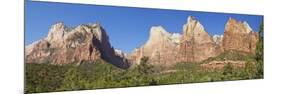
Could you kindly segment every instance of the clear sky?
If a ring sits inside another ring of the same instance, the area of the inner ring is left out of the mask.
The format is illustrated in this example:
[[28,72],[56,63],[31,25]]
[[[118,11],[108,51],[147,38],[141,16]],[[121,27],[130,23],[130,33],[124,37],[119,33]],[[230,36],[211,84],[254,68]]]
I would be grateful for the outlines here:
[[242,21],[246,21],[254,31],[259,31],[259,26],[263,20],[263,16],[255,15],[228,14],[220,13],[200,12],[190,11],[168,10],[157,9],[135,8],[122,7],[104,6],[89,5],[75,4],[57,3],[41,2],[35,2],[27,1],[25,7],[25,45],[30,44],[35,41],[43,38],[47,36],[48,31],[52,24],[63,21],[67,27],[75,27],[81,24],[93,23],[100,22],[105,29],[109,37],[111,45],[115,48],[120,49],[125,52],[129,53],[134,49],[144,44],[148,40],[150,27],[156,25],[160,25],[164,27],[168,32],[182,33],[183,26],[186,22],[188,16],[194,16],[204,27],[207,32],[211,35],[217,34],[222,35],[224,31],[225,24],[230,17]]

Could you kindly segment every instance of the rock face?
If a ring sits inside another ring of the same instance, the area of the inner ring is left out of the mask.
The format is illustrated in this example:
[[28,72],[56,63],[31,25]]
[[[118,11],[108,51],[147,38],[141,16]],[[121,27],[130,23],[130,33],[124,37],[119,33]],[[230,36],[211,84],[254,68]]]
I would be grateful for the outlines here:
[[132,61],[130,62],[134,62],[139,63],[141,58],[145,56],[149,57],[149,61],[147,62],[151,62],[153,64],[169,65],[176,62],[173,61],[175,61],[177,52],[177,48],[179,44],[179,42],[181,35],[176,33],[170,34],[172,33],[168,33],[162,26],[152,26],[150,30],[150,35],[148,40],[144,45],[139,48],[135,49],[131,55],[130,58]]
[[189,15],[187,22],[188,23],[183,26],[183,35],[180,42],[179,53],[179,55],[177,59],[178,60],[181,62],[198,62],[206,59],[210,57],[213,57],[219,55],[222,51],[221,52],[221,47],[215,43],[210,35],[206,32],[204,28],[200,23],[199,21],[198,21],[194,18],[190,16]]
[[255,52],[256,43],[258,40],[258,34],[255,32],[253,32],[249,25],[245,22],[238,22],[231,18],[226,24],[224,35],[218,35],[210,36],[205,30],[202,24],[192,16],[188,16],[187,22],[183,27],[183,35],[177,34],[171,34],[166,31],[163,27],[159,26],[155,26],[151,28],[149,40],[141,47],[134,50],[133,53],[129,57],[131,62],[139,63],[142,57],[146,56],[150,58],[149,62],[153,64],[169,65],[174,64],[180,62],[200,62],[209,58],[217,56],[226,51],[235,50],[241,52],[245,52],[248,54],[254,54]]
[[98,23],[94,24],[84,24],[80,25],[73,29],[70,29],[66,27],[63,23],[58,23],[54,25],[53,25],[49,31],[49,33],[47,37],[26,47],[26,62],[29,63],[47,63],[56,64],[83,63],[87,61],[93,61],[101,59],[106,61],[112,64],[122,68],[126,68],[129,67],[128,64],[127,60],[119,56],[111,46],[109,42],[109,39],[104,29]]
[[229,18],[228,22],[226,23],[225,28],[223,42],[223,47],[225,51],[237,51],[248,54],[255,54],[256,44],[258,41],[258,34],[257,32],[253,32],[249,25],[248,26],[247,22],[241,22],[234,20],[236,19]]
[[60,22],[55,24],[50,28],[48,35],[45,39],[46,40],[51,43],[52,43],[52,46],[53,48],[58,47],[63,47],[65,42],[66,36],[69,31],[64,24],[65,23]]

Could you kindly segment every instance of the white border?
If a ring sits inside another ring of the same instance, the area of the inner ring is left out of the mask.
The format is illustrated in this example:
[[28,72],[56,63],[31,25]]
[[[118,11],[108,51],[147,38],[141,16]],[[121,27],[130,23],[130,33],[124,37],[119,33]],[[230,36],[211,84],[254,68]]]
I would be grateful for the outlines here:
[[147,8],[154,8],[167,9],[186,10],[206,11],[216,12],[233,13],[252,14],[257,14],[262,15],[263,13],[263,7],[258,6],[262,6],[263,2],[260,0],[255,0],[254,4],[252,0],[175,0],[126,0],[32,0],[35,1],[39,1],[58,2],[70,3],[89,4],[101,5],[120,6],[134,7]]
[[[276,0],[54,0],[57,1],[67,1],[71,2],[104,5],[129,6],[139,7],[160,8],[169,9],[190,10],[214,12],[235,13],[264,15],[265,25],[265,79],[259,80],[230,81],[224,82],[201,83],[189,84],[171,85],[159,86],[139,87],[108,89],[95,90],[73,91],[53,93],[54,94],[94,94],[163,94],[212,94],[264,94],[268,93],[273,94],[281,94],[280,90],[281,78],[280,74],[281,70],[280,54],[281,44],[280,13],[280,1]],[[0,48],[0,60],[1,58],[0,67],[0,94],[16,94],[23,93],[23,51],[24,43],[23,45],[24,23],[23,0],[5,0],[0,3],[0,9],[1,13],[0,18],[1,23],[0,40],[1,45]]]

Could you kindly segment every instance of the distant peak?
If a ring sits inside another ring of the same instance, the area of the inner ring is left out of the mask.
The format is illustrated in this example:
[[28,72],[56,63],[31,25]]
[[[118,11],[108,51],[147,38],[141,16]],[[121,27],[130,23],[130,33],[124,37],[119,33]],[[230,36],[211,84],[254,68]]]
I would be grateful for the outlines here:
[[152,26],[150,30],[151,31],[161,31],[165,30],[162,26],[158,25],[159,26]]
[[153,35],[159,35],[166,34],[164,35],[170,34],[161,26],[152,26],[150,30],[150,34]]

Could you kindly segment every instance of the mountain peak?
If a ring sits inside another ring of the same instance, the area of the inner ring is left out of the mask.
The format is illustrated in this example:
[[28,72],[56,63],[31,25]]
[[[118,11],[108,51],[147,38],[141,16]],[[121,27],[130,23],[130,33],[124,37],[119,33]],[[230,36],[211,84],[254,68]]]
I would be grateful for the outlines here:
[[47,37],[46,38],[47,41],[52,42],[62,42],[63,40],[63,36],[64,38],[65,33],[67,33],[67,29],[63,22],[59,22],[57,23],[53,25],[52,25],[50,29]]
[[171,34],[169,33],[161,26],[152,26],[150,30],[150,37],[155,37],[168,36]]
[[65,22],[58,22],[54,24],[54,26],[53,24],[51,28],[56,28],[65,26],[64,23]]
[[202,24],[193,17],[191,16],[189,16],[186,24],[184,24],[183,29],[183,38],[181,39],[185,40],[190,41],[194,38],[197,39],[199,39],[199,41],[204,41],[200,39],[208,39],[208,43],[211,40],[209,35],[208,34],[205,30]]
[[183,27],[184,31],[193,32],[205,32],[205,30],[202,24],[192,16],[189,16],[187,20],[187,22]]
[[[225,26],[226,31],[241,32],[245,33],[249,33],[254,30],[252,30],[252,29],[246,21],[239,21],[235,19],[230,17]],[[240,29],[235,29],[238,28]]]
[[190,23],[198,21],[192,16],[188,16],[187,23]]
[[162,26],[152,26],[150,29],[149,39],[148,39],[144,45],[139,48],[134,50],[130,57],[131,60],[136,63],[140,62],[140,61],[143,56],[147,56],[150,57],[149,62],[153,63],[154,64],[161,64],[161,62],[167,62],[167,64],[172,64],[174,60],[175,59],[172,59],[168,60],[163,57],[159,57],[160,53],[162,56],[162,54],[166,56],[166,55],[170,55],[171,57],[175,57],[176,54],[175,50],[179,44],[179,42],[181,35],[177,33],[170,33],[165,30]]

